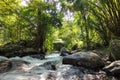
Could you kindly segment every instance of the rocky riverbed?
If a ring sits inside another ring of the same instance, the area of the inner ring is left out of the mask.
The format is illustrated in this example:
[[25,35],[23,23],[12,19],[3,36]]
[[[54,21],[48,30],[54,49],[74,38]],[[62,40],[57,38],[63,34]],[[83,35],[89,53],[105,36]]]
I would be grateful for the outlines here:
[[[87,67],[82,66],[78,66],[66,64],[62,64],[63,59],[64,57],[59,56],[59,52],[58,54],[54,54],[46,56],[44,60],[42,60],[30,57],[31,56],[27,56],[20,58],[21,57],[16,57],[10,58],[0,57],[0,61],[2,61],[3,63],[0,62],[1,66],[0,67],[2,67],[3,64],[3,66],[4,68],[0,68],[1,70],[0,76],[0,80],[119,80],[112,76],[108,76],[102,69],[95,70],[86,68]],[[6,69],[5,71],[3,70]],[[8,62],[5,62],[6,61]],[[10,65],[7,65],[8,64]]]

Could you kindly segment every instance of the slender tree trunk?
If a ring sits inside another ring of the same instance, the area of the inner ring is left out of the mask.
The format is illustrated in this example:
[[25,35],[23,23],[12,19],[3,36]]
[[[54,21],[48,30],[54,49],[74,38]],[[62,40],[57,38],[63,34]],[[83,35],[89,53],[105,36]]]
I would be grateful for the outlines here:
[[[89,49],[90,47],[90,42],[89,35],[88,24],[86,18],[84,18],[85,22],[85,26],[86,38],[86,48]],[[86,24],[87,24],[87,25],[86,26]]]
[[87,26],[85,27],[86,35],[86,41],[87,49],[91,48],[90,47],[90,43],[89,36],[89,32]]
[[42,51],[43,53],[44,49],[43,51],[44,48],[45,36],[46,32],[45,34],[45,28],[44,30],[45,27],[43,23],[42,22],[43,18],[42,20],[43,16],[42,18],[42,13],[40,9],[38,9],[38,17],[37,30],[36,43],[36,48],[38,51]]

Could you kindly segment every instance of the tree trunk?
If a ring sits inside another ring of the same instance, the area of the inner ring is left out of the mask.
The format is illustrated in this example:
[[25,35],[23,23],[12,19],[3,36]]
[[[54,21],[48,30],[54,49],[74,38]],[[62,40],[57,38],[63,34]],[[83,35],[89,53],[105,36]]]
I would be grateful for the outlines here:
[[90,49],[90,42],[89,35],[88,24],[86,18],[84,18],[85,22],[85,26],[86,38],[86,48],[89,49]]
[[46,37],[45,34],[46,34],[45,31],[45,26],[43,22],[41,21],[43,20],[42,17],[43,19],[42,15],[43,17],[42,12],[39,8],[38,10],[38,17],[37,30],[37,34],[35,42],[36,40],[36,49],[39,51],[43,51],[41,52],[45,51],[42,49],[44,49],[43,45],[44,47],[45,37]]

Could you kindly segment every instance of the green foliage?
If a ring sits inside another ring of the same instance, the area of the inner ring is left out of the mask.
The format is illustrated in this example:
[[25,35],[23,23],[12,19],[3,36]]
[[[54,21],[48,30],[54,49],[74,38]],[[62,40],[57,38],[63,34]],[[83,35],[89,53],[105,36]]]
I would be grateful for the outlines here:
[[[75,23],[71,21],[69,22],[64,22],[62,28],[60,28],[58,34],[58,38],[63,40],[64,42],[65,47],[69,48],[70,50],[71,48],[71,47],[77,43],[79,43],[80,41],[79,36],[80,30],[79,32],[79,28],[76,24],[75,26]],[[81,46],[82,46],[81,43],[78,45]]]
[[118,36],[119,38],[120,34],[119,31],[120,33],[119,29],[120,31],[120,25],[119,27],[120,23],[119,20],[120,22],[120,4],[119,6],[120,2],[119,0],[114,0],[108,1],[110,0],[103,1],[105,0],[100,0],[99,4],[97,5],[93,4],[98,7],[96,8],[99,10],[101,10],[101,12],[96,11],[96,12],[98,15],[97,16],[102,18],[99,19],[103,21],[101,22],[104,22],[105,27],[107,27],[110,31],[111,32],[116,36]]
[[[55,50],[53,49],[54,44],[53,44],[55,40],[57,40],[61,39],[64,43],[65,47],[69,49],[76,44],[80,47],[84,47],[88,48],[92,46],[93,46],[94,43],[98,43],[103,44],[106,46],[109,45],[110,40],[114,37],[120,37],[120,1],[118,0],[110,0],[112,1],[106,0],[55,0],[51,1],[43,0],[30,0],[25,4],[28,6],[24,6],[21,4],[22,0],[1,0],[0,3],[0,44],[3,44],[9,42],[15,42],[21,40],[33,40],[33,38],[36,42],[36,48],[41,49],[46,48],[50,51],[51,50]],[[64,19],[68,13],[68,17],[71,13],[74,15],[71,17],[75,19],[73,20],[68,20]],[[66,12],[70,11],[70,13]]]
[[44,47],[47,48],[48,51],[55,50],[53,49],[54,47],[53,43],[54,41],[55,38],[56,40],[55,35],[53,35],[56,29],[53,27],[51,28],[49,29],[51,29],[49,33],[47,34],[45,43]]
[[118,0],[114,0],[108,1],[110,0],[104,0],[106,1],[102,0],[98,1],[97,0],[94,2],[89,1],[90,6],[91,4],[90,8],[90,12],[94,15],[96,21],[95,24],[96,25],[98,26],[95,28],[97,32],[98,32],[100,36],[103,41],[104,45],[109,45],[110,40],[112,39],[113,35],[116,36],[120,37],[119,36],[119,29],[120,27],[118,27],[119,25],[119,15],[120,17],[119,10],[120,6],[119,5],[118,6],[119,2]]

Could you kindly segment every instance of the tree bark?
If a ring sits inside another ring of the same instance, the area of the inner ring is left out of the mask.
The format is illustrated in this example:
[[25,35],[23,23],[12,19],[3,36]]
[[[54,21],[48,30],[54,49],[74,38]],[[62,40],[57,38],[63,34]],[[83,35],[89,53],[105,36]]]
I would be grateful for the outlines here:
[[38,10],[38,18],[37,29],[36,42],[36,48],[38,51],[42,51],[43,53],[44,49],[45,36],[46,38],[45,33],[46,35],[45,31],[45,27],[46,27],[42,21],[43,20],[42,17],[43,19],[42,15],[43,17],[42,12],[39,8]]

